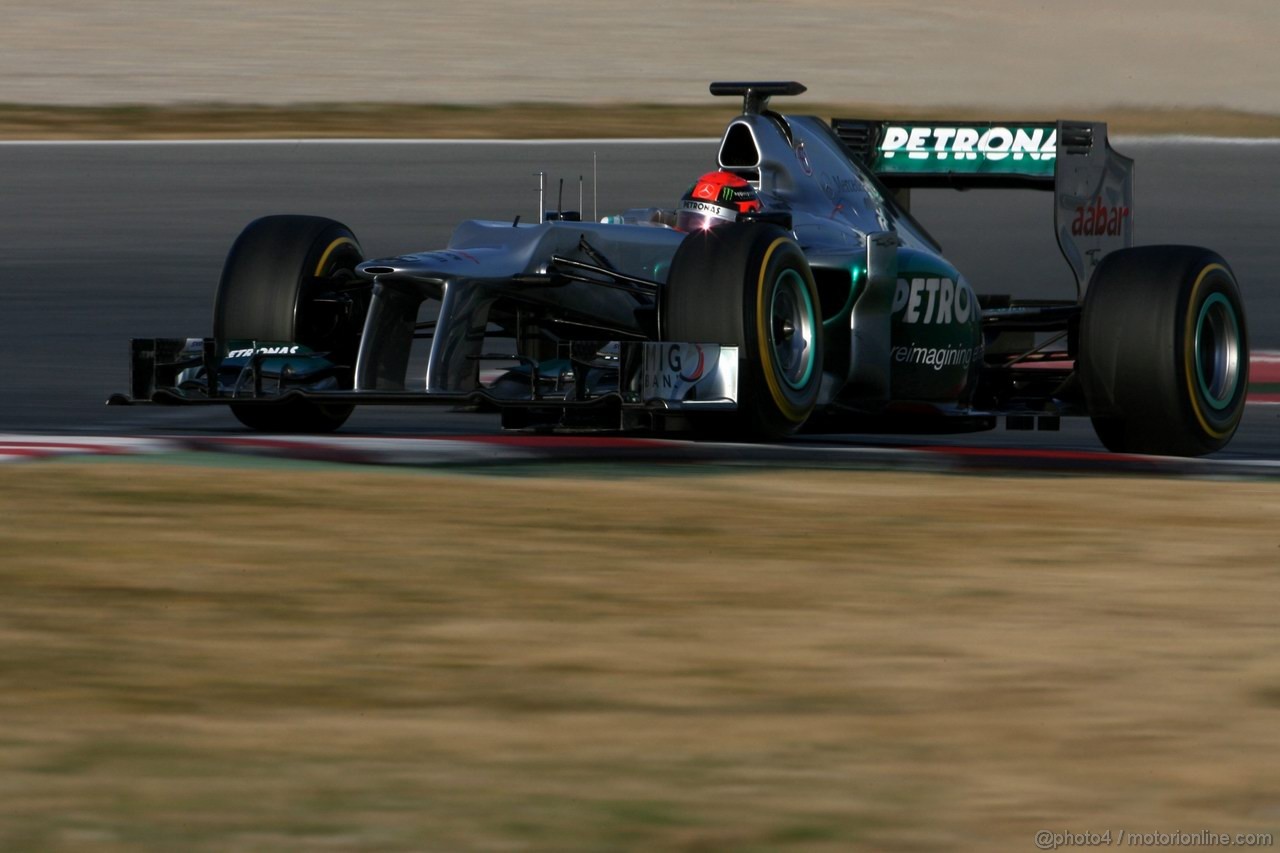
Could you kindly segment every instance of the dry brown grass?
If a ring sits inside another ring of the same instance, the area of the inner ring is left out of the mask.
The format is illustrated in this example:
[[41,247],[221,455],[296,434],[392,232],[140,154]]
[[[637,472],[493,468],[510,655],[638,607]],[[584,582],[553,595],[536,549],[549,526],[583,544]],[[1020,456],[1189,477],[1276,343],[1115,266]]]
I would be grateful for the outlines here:
[[[616,105],[598,106],[520,104],[484,107],[406,104],[374,105],[341,104],[287,107],[226,105],[196,106],[43,107],[12,104],[0,106],[0,139],[20,140],[55,139],[318,138],[564,138],[712,137],[720,135],[735,106],[725,99],[703,106]],[[1280,116],[1212,109],[1167,110],[1119,107],[1105,110],[1014,111],[945,107],[901,108],[862,104],[830,105],[787,102],[786,111],[827,116],[890,118],[1053,120],[1059,118],[1107,120],[1111,134],[1183,134],[1256,137],[1280,137]]]
[[1280,652],[1275,601],[1280,590],[1280,488],[1276,484],[805,472],[582,479],[444,476],[330,468],[259,471],[135,464],[47,463],[0,469],[0,581],[6,594],[0,630],[0,848],[20,850],[563,850],[578,849],[1031,850],[1034,831],[1275,830],[1280,820]]

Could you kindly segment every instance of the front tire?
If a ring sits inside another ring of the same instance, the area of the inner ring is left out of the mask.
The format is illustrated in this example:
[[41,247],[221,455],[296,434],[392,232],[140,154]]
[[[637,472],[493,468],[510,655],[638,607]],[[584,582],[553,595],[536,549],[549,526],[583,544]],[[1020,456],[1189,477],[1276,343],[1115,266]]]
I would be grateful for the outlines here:
[[801,428],[815,408],[821,379],[823,348],[821,314],[815,282],[804,254],[786,230],[766,223],[737,223],[687,235],[676,252],[662,298],[663,335],[666,340],[735,346],[739,348],[738,411],[729,416],[706,413],[693,425],[722,436],[773,439],[783,438]]
[[1231,440],[1243,415],[1248,385],[1249,351],[1244,309],[1233,273],[1222,257],[1207,249],[1185,246],[1152,246],[1120,250],[1107,255],[1094,271],[1085,299],[1081,321],[1078,370],[1088,409],[1101,442],[1112,451],[1177,456],[1198,456],[1221,449]]
[[[262,217],[246,226],[227,256],[215,301],[213,335],[222,349],[232,340],[292,342],[326,353],[334,363],[353,365],[367,303],[356,283],[355,268],[364,258],[355,235],[343,224],[322,217],[288,215]],[[297,400],[281,404],[231,404],[231,411],[241,423],[255,430],[277,432],[331,432],[342,426],[355,408],[349,405],[325,405]]]

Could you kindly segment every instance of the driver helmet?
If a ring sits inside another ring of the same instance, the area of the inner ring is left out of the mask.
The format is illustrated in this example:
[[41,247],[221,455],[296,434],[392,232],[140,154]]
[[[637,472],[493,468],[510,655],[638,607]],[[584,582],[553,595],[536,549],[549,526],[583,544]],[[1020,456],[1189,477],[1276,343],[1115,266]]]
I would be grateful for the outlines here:
[[691,232],[709,229],[725,223],[737,221],[740,214],[761,211],[763,207],[755,190],[748,182],[739,176],[726,171],[715,171],[702,175],[682,197],[676,220],[676,230]]

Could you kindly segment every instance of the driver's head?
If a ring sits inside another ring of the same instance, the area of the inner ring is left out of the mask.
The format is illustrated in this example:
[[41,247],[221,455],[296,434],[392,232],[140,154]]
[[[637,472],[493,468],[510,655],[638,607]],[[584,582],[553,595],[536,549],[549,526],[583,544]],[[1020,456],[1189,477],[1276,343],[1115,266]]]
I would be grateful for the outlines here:
[[734,174],[724,171],[716,171],[702,175],[683,196],[677,213],[676,228],[681,231],[690,232],[709,229],[725,223],[737,221],[741,213],[762,211],[762,205],[756,192],[746,180]]

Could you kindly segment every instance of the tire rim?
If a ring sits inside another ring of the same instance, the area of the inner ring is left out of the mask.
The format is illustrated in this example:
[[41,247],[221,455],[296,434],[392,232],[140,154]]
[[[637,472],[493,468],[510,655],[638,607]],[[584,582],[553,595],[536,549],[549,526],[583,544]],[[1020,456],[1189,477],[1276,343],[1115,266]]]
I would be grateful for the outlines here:
[[803,390],[811,378],[815,362],[814,337],[816,319],[813,305],[805,279],[794,269],[786,269],[775,280],[770,306],[770,344],[775,363],[782,378],[792,389]]
[[[302,283],[295,309],[295,338],[315,349],[331,351],[353,332],[358,335],[360,330],[344,328],[345,317],[353,311],[351,295],[344,286],[358,281],[353,268],[364,259],[359,246],[352,238],[343,236],[332,240],[323,251],[310,280]],[[317,310],[317,305],[324,305],[327,310]]]
[[1205,401],[1215,410],[1223,410],[1233,401],[1239,382],[1241,367],[1241,332],[1237,316],[1229,300],[1221,293],[1214,293],[1207,298],[1201,306],[1194,333],[1194,357],[1198,386]]

